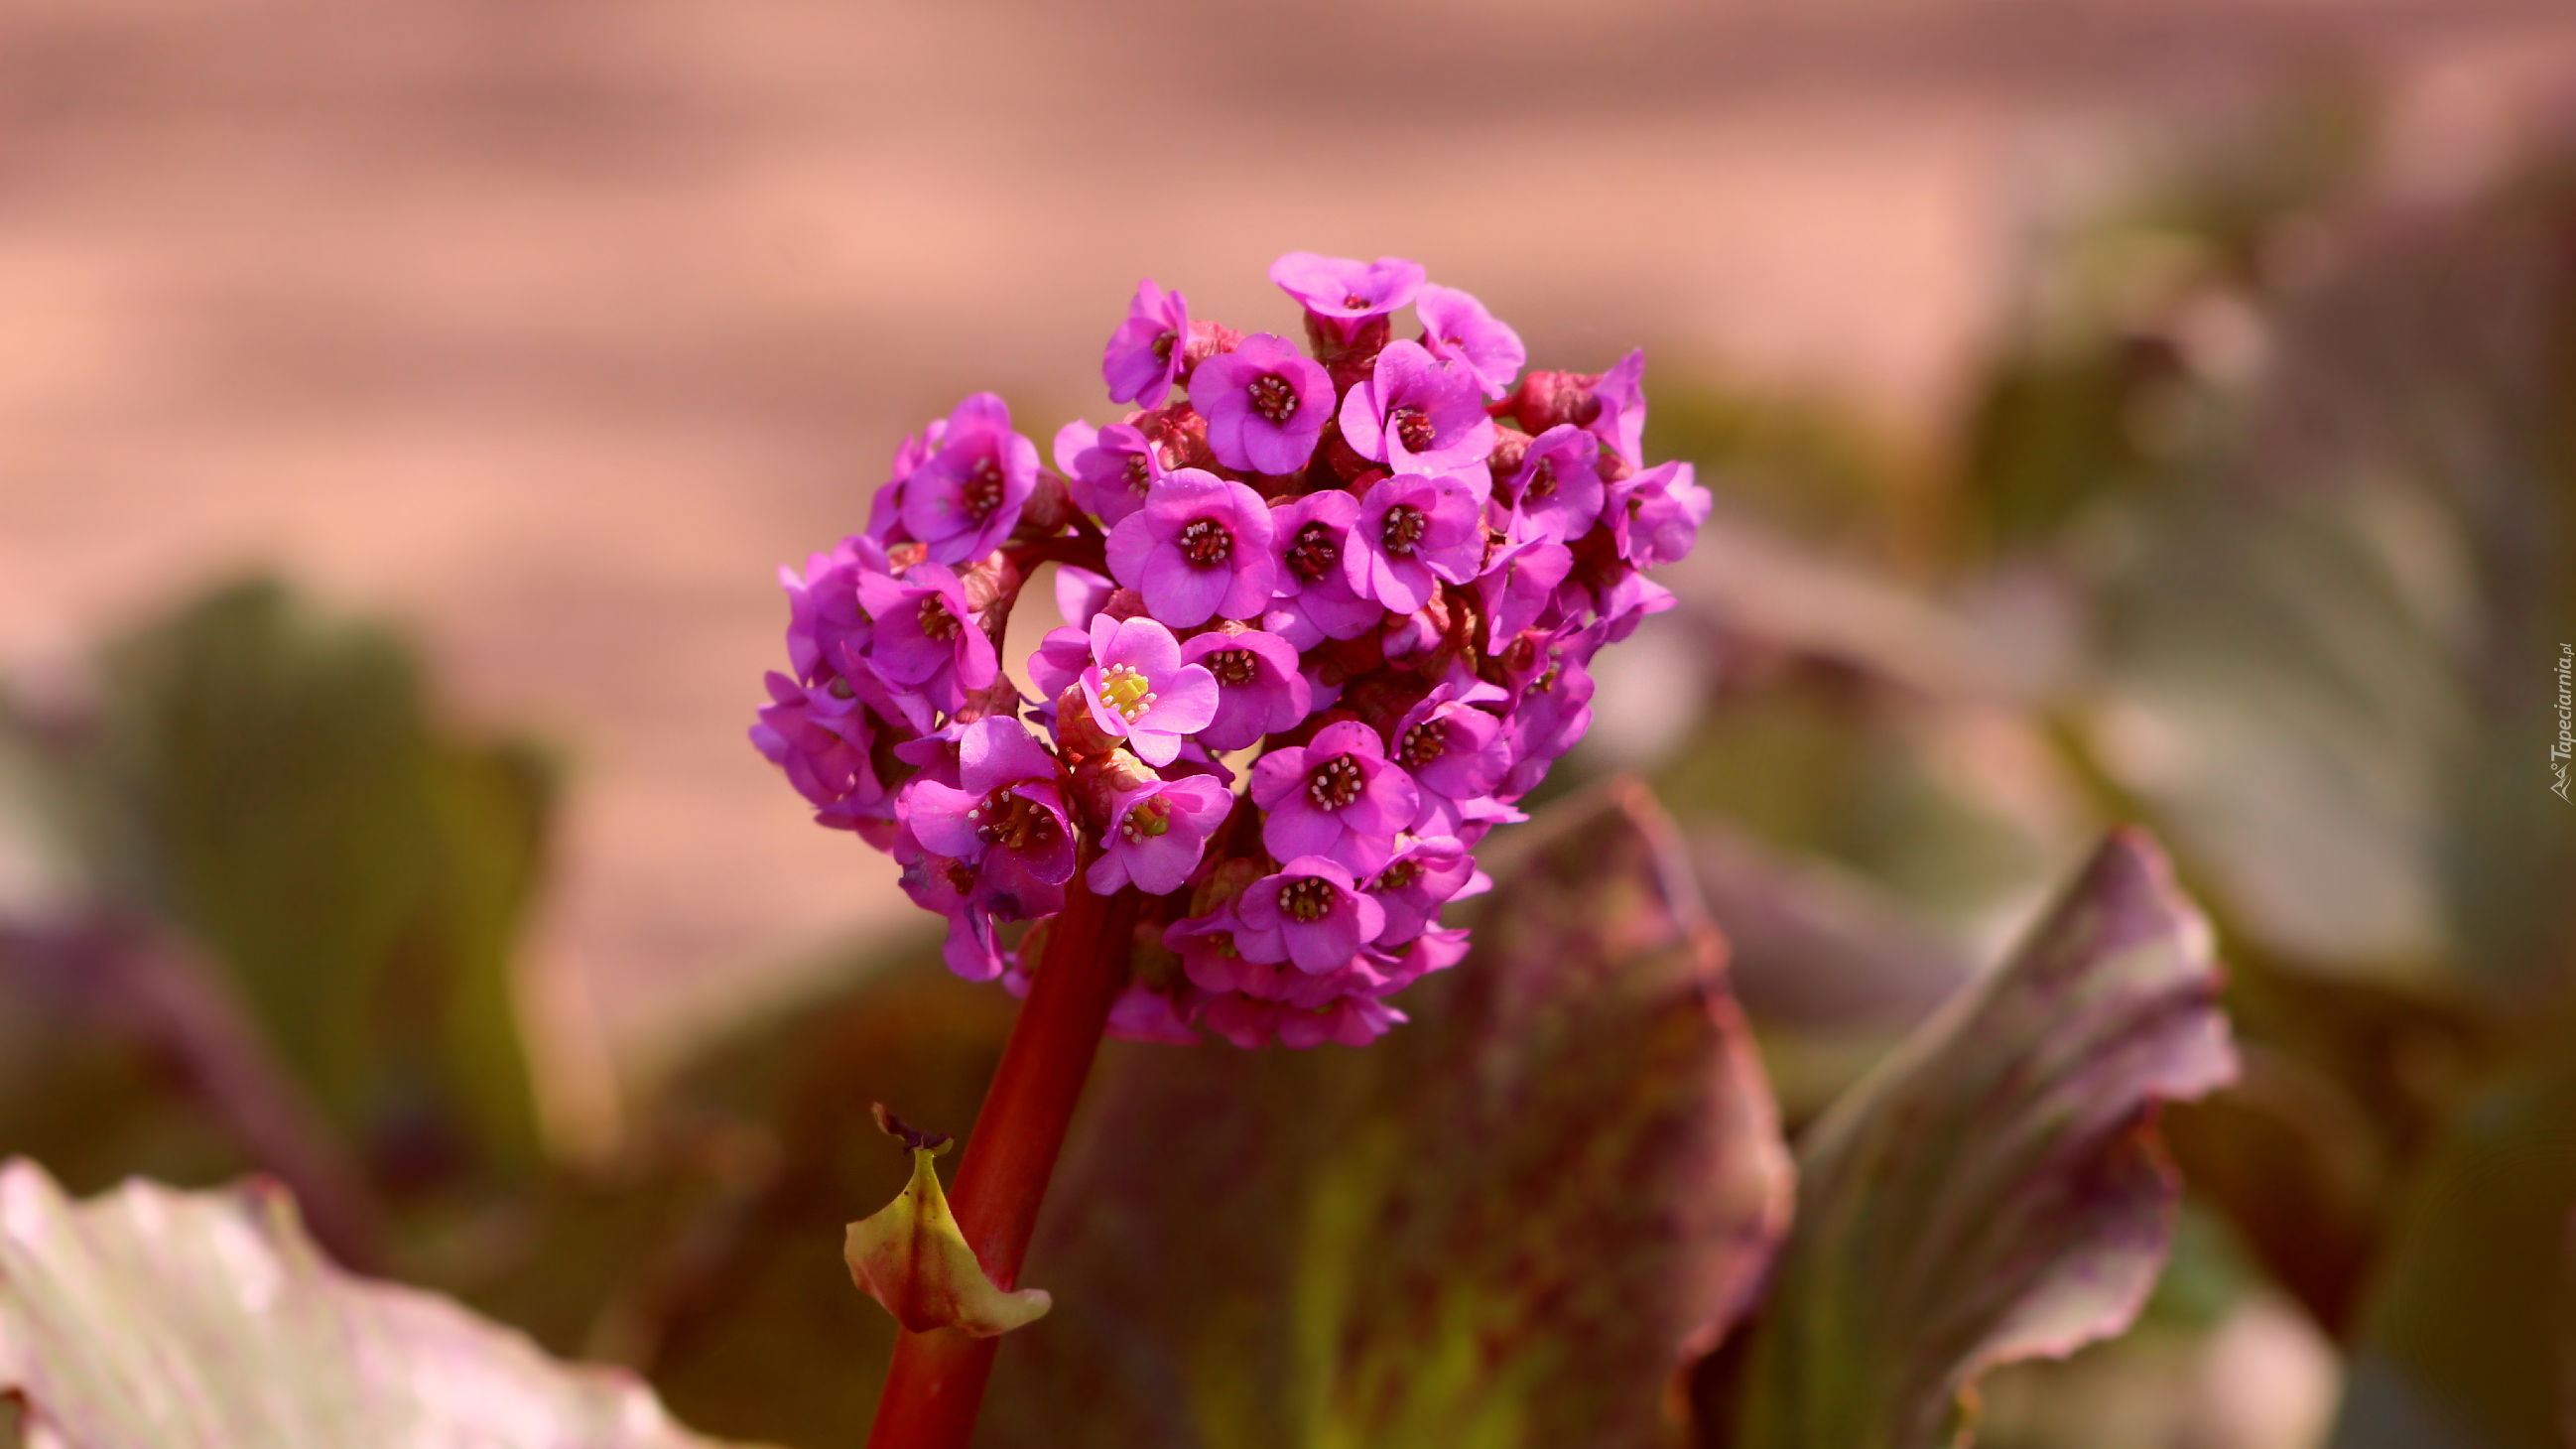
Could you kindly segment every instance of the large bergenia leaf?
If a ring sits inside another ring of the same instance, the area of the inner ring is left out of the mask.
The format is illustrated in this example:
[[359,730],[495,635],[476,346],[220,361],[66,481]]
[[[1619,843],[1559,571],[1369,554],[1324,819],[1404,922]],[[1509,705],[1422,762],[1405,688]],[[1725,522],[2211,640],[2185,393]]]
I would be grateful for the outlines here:
[[1475,955],[1398,998],[1413,1020],[1364,1051],[1138,1050],[1110,1062],[1046,1217],[1028,1275],[1056,1291],[1055,1313],[1003,1340],[984,1443],[1061,1445],[1649,1445],[1664,1442],[1664,1384],[1693,1328],[1742,1299],[1782,1231],[1788,1179],[1773,1108],[1667,825],[1637,788],[1625,785],[1504,838],[1524,851],[1476,919]]
[[0,1392],[25,1400],[30,1444],[41,1449],[565,1449],[698,1449],[713,1444],[674,1425],[647,1389],[620,1371],[568,1367],[548,1358],[523,1337],[426,1292],[356,1279],[326,1262],[303,1233],[289,1201],[273,1187],[189,1194],[138,1181],[76,1206],[40,1167],[18,1159],[0,1166]]
[[2235,1070],[2206,923],[2173,886],[2165,860],[2145,834],[2122,830],[2108,839],[2074,886],[2003,969],[1941,1012],[1819,1121],[1801,1147],[1798,1217],[1761,1314],[1694,1375],[1704,1441],[1740,1449],[1926,1449],[1954,1442],[1965,1392],[1983,1370],[2023,1358],[2060,1355],[2124,1329],[2153,1285],[2170,1243],[2177,1185],[2153,1132],[2158,1102],[2201,1095],[2230,1080]]

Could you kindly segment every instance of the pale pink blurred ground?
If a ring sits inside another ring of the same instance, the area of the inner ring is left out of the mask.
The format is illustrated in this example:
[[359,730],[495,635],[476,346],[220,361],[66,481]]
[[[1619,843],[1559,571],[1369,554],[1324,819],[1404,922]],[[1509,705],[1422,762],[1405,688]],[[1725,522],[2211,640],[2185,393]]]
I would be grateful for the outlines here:
[[2385,79],[2424,120],[2414,162],[2435,181],[2474,165],[2502,93],[2569,65],[2576,14],[2563,0],[1521,0],[1255,6],[792,3],[788,0],[13,0],[0,11],[0,660],[58,650],[230,566],[276,562],[339,604],[388,612],[418,627],[457,706],[479,719],[531,723],[572,748],[578,787],[548,933],[553,959],[589,981],[630,1063],[678,1026],[788,986],[802,954],[856,926],[902,923],[887,863],[813,827],[741,736],[785,614],[770,571],[857,524],[895,438],[972,387],[1002,389],[1041,439],[1077,410],[1107,416],[1090,364],[1138,274],[1151,273],[1238,326],[1291,330],[1294,318],[1260,273],[1281,249],[1413,254],[1520,325],[1540,359],[1595,368],[1638,340],[1674,363],[1844,391],[1918,438],[1939,418],[2039,203],[2161,117],[2191,123],[2329,58]]

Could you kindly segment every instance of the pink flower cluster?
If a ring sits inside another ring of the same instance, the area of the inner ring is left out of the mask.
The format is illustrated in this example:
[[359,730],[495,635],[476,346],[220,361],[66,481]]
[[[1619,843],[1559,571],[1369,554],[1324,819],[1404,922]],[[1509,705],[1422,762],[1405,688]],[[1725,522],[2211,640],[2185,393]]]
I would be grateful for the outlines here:
[[[752,739],[830,824],[894,854],[911,898],[948,919],[947,963],[961,975],[1025,988],[1043,923],[1010,949],[999,927],[1056,914],[1077,869],[1096,893],[1132,888],[1147,898],[1113,1032],[1189,1042],[1201,1025],[1240,1045],[1364,1044],[1404,1018],[1387,997],[1466,954],[1466,931],[1439,927],[1443,904],[1490,887],[1471,852],[1588,727],[1592,655],[1673,601],[1641,571],[1686,554],[1711,503],[1686,462],[1644,466],[1641,352],[1603,373],[1529,372],[1521,339],[1469,294],[1429,283],[1420,265],[1292,253],[1269,276],[1303,307],[1305,346],[1192,317],[1185,297],[1145,281],[1102,358],[1112,400],[1135,408],[1107,426],[1072,422],[1053,438],[1051,471],[997,396],[979,393],[902,445],[864,531],[781,576],[791,600],[788,673],[773,672]],[[1065,619],[1026,663],[1041,700],[1023,699],[999,665],[1005,627],[1026,575],[1048,561]],[[1410,306],[1420,335],[1394,338],[1394,314]]]

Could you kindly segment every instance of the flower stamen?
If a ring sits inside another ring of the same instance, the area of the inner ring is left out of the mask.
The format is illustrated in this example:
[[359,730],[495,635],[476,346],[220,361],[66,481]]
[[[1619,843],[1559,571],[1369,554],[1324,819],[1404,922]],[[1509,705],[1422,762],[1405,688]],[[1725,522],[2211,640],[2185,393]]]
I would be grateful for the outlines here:
[[1151,709],[1158,697],[1150,688],[1150,682],[1145,675],[1126,664],[1116,664],[1104,671],[1101,689],[1101,696],[1122,719],[1132,722]]
[[1281,887],[1278,896],[1278,905],[1283,914],[1302,922],[1313,922],[1331,915],[1335,904],[1335,890],[1330,882],[1317,877],[1307,877]]
[[1352,804],[1364,790],[1365,782],[1360,766],[1352,756],[1345,754],[1336,756],[1313,769],[1308,781],[1308,794],[1315,804],[1326,810],[1338,810]]
[[1419,508],[1410,504],[1398,504],[1386,510],[1381,527],[1381,539],[1387,553],[1402,556],[1410,556],[1429,525],[1427,515]]
[[1220,566],[1229,560],[1234,539],[1230,530],[1213,519],[1201,518],[1188,523],[1178,532],[1183,555],[1193,565],[1204,568]]
[[1252,406],[1257,413],[1274,424],[1285,424],[1298,411],[1299,399],[1291,384],[1276,374],[1265,374],[1252,382],[1248,389]]

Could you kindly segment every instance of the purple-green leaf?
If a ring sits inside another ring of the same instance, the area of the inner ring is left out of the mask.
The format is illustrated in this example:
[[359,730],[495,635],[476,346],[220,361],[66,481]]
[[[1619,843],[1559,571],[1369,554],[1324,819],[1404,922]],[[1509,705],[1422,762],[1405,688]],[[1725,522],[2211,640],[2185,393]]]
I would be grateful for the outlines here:
[[40,1167],[18,1159],[0,1166],[0,1393],[24,1399],[31,1442],[71,1449],[485,1449],[713,1449],[713,1443],[676,1426],[647,1388],[623,1371],[569,1366],[550,1359],[524,1337],[424,1291],[357,1279],[325,1261],[305,1235],[288,1198],[273,1186],[186,1193],[139,1181],[75,1205]]
[[1107,1063],[1049,1205],[1030,1267],[1057,1295],[1053,1314],[1002,1342],[983,1443],[1055,1445],[1655,1445],[1671,1432],[1665,1387],[1690,1333],[1747,1296],[1784,1225],[1788,1169],[1773,1107],[1668,824],[1637,787],[1622,784],[1495,841],[1518,856],[1476,917],[1476,954],[1399,998],[1412,1020],[1366,1050],[1241,1052],[1223,1045],[1122,1051]]
[[2206,922],[2174,886],[2164,857],[2142,831],[2114,832],[2069,891],[2000,971],[1954,1000],[1821,1118],[1801,1145],[1798,1217],[1760,1313],[1694,1373],[1702,1442],[1742,1449],[1926,1449],[1955,1442],[1974,1412],[1966,1393],[1984,1370],[2025,1358],[2061,1356],[2126,1328],[2160,1272],[2171,1239],[2177,1184],[2154,1133],[2158,1103],[2202,1095],[2233,1079],[2236,1058],[2215,999],[2219,981]]

